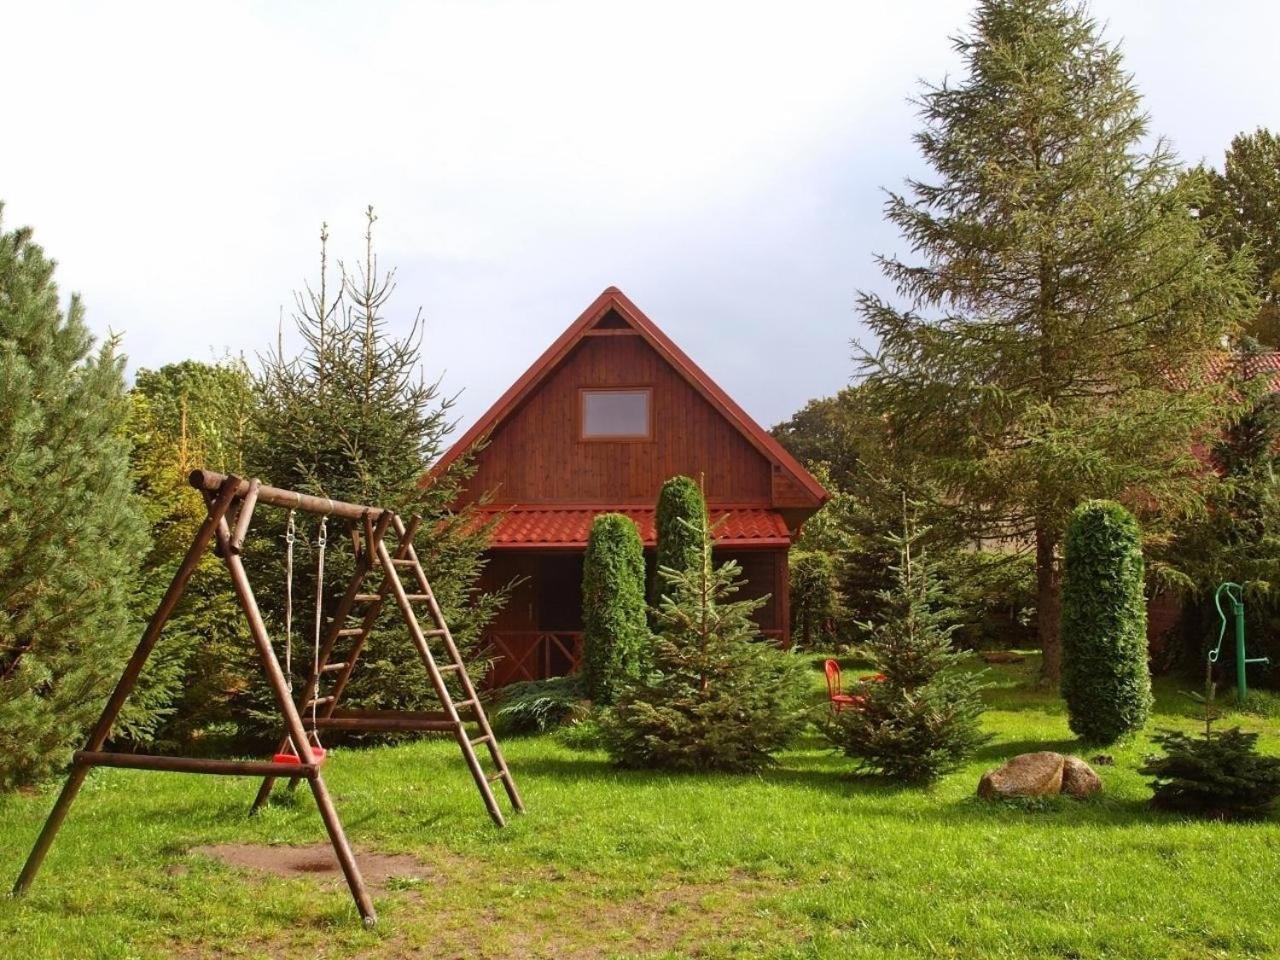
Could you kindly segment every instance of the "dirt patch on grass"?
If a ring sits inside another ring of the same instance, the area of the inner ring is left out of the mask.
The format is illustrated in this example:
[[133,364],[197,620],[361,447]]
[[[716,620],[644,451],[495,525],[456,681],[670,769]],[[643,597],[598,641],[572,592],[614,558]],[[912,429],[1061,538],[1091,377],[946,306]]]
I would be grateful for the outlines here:
[[[646,884],[612,882],[546,867],[508,875],[494,864],[432,850],[427,861],[411,855],[357,852],[357,862],[382,911],[376,942],[361,947],[359,956],[387,958],[468,958],[474,960],[605,960],[610,957],[679,954],[697,957],[735,944],[796,943],[805,933],[766,910],[767,898],[781,891],[777,884],[745,875],[733,875],[719,883],[691,882],[665,876]],[[331,847],[326,844],[299,846],[224,844],[193,847],[192,851],[238,869],[289,878],[309,878],[328,887],[343,887],[345,883]],[[298,947],[283,930],[280,941],[265,937],[255,947],[270,956],[292,956]]]
[[[332,846],[325,842],[301,846],[249,844],[222,844],[193,847],[191,852],[216,859],[229,866],[284,877],[310,877],[328,885],[345,886],[345,880]],[[385,890],[394,881],[434,879],[445,875],[440,867],[428,864],[411,855],[357,852],[357,861],[367,886],[375,890]]]

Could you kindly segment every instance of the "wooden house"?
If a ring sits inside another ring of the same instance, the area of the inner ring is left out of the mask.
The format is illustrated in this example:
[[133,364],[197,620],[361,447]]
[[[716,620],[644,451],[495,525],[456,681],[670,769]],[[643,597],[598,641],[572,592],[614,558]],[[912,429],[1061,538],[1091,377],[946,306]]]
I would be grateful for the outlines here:
[[524,578],[489,632],[497,684],[564,674],[577,668],[581,647],[581,585],[584,549],[594,515],[618,511],[634,519],[641,533],[650,567],[655,539],[654,508],[660,485],[680,473],[702,481],[715,531],[717,561],[737,559],[747,583],[742,595],[770,597],[756,616],[764,634],[784,644],[789,643],[788,550],[801,525],[830,496],[813,477],[722,390],[616,287],[607,288],[440,461],[443,468],[483,438],[476,471],[460,502],[494,498],[484,509],[499,512],[483,584],[489,588]]

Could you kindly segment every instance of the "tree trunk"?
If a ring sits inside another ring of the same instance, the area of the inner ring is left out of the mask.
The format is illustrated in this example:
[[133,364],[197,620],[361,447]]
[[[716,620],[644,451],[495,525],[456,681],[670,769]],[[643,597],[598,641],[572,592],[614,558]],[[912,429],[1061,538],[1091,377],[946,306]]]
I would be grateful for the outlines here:
[[1045,527],[1037,526],[1036,535],[1037,613],[1038,634],[1043,654],[1041,677],[1041,684],[1055,687],[1060,683],[1061,673],[1060,601],[1060,573],[1055,555],[1056,551],[1056,537]]

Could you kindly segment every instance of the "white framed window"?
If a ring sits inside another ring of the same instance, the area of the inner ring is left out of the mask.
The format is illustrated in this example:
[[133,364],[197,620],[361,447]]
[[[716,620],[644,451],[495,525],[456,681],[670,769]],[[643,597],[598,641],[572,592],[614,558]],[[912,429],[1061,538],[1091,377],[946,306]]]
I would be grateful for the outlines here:
[[649,440],[652,435],[652,389],[647,387],[627,387],[623,388],[583,388],[580,392],[580,435],[583,440]]

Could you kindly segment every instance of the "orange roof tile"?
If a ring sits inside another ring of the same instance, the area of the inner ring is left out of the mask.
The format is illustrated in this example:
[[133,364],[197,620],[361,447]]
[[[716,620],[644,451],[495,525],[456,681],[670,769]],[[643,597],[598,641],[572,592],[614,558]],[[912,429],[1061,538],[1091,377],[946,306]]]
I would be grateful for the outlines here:
[[[517,507],[484,511],[489,514],[502,513],[492,534],[490,545],[496,548],[539,547],[585,547],[593,518],[598,514],[609,512],[622,513],[635,522],[646,547],[656,544],[655,513],[654,508],[564,507]],[[780,547],[789,545],[790,537],[785,520],[775,510],[756,508],[711,508],[709,510],[716,546]]]

